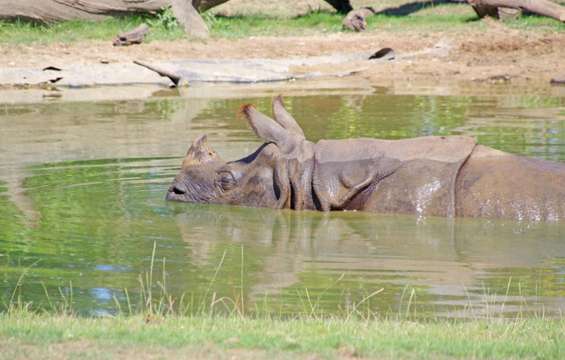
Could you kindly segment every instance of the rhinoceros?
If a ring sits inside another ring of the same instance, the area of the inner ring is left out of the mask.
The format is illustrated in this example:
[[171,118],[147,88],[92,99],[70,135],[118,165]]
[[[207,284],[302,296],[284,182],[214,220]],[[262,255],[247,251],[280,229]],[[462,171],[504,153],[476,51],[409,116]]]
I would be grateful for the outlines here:
[[331,211],[336,210],[354,210],[384,213],[402,213],[424,216],[503,218],[532,221],[559,221],[565,217],[565,164],[515,155],[477,144],[474,138],[467,136],[429,136],[398,140],[363,138],[336,140],[322,140],[316,143],[308,141],[299,125],[285,108],[281,96],[273,100],[273,120],[250,105],[243,105],[242,111],[255,134],[265,142],[250,155],[236,161],[224,161],[208,144],[206,135],[199,136],[191,145],[182,163],[181,169],[169,188],[165,199],[192,203],[225,204],[282,209]]

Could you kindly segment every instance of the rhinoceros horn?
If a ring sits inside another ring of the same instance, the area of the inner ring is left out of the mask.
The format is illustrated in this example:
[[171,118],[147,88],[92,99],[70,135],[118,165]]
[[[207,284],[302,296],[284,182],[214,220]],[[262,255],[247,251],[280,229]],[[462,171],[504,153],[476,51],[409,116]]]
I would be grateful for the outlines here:
[[207,139],[207,135],[205,134],[196,138],[188,150],[182,165],[183,168],[193,165],[197,165],[205,163],[213,160],[217,160],[219,157],[215,151],[208,145]]

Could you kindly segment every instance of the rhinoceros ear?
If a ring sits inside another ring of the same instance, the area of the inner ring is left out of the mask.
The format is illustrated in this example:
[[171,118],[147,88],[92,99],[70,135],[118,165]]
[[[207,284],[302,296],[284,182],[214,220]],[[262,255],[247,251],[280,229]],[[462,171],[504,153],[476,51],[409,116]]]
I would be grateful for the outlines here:
[[258,136],[265,141],[274,143],[281,148],[286,148],[291,145],[296,143],[296,135],[283,128],[283,127],[273,120],[255,109],[255,107],[251,105],[244,105],[242,108],[242,112],[246,117],[249,123],[256,134]]
[[196,138],[188,150],[183,162],[182,167],[202,164],[220,158],[217,154],[208,144],[207,139],[207,135],[204,134]]
[[288,112],[284,106],[283,100],[281,94],[273,100],[272,105],[272,109],[275,120],[280,125],[287,130],[292,133],[303,138],[305,138],[304,132],[290,113]]

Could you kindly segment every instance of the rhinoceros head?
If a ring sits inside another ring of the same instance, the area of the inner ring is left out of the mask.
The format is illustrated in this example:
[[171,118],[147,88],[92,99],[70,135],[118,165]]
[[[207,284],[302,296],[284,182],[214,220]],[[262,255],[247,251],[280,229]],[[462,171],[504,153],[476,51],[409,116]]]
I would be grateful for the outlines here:
[[194,140],[183,161],[180,171],[169,188],[166,198],[170,200],[197,203],[232,204],[263,207],[280,208],[289,201],[289,183],[284,155],[293,151],[304,138],[302,130],[288,112],[284,109],[281,98],[277,97],[273,103],[273,111],[275,115],[275,121],[257,111],[252,105],[246,105],[242,107],[242,112],[246,117],[256,134],[266,142],[251,154],[239,160],[226,162],[208,145],[206,135],[201,136]]

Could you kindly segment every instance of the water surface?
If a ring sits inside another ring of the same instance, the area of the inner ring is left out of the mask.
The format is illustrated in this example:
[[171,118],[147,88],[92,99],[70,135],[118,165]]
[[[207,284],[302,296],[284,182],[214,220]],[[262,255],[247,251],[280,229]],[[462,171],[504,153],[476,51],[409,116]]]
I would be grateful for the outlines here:
[[[225,298],[250,312],[258,310],[281,314],[310,313],[345,314],[354,309],[382,314],[415,314],[419,316],[477,317],[504,314],[559,316],[565,306],[565,224],[523,223],[504,221],[429,218],[361,213],[318,213],[170,203],[164,201],[165,192],[193,138],[207,132],[212,146],[226,159],[242,158],[260,144],[237,112],[241,104],[252,103],[269,113],[270,96],[246,97],[243,88],[238,98],[179,96],[165,91],[145,100],[50,102],[0,105],[0,297],[6,304],[18,297],[44,307],[64,297],[80,314],[107,314],[127,306],[127,296],[135,306],[140,295],[139,278],[151,268],[152,251],[155,245],[153,288],[157,294],[163,286],[177,300],[184,294],[195,304]],[[565,162],[565,96],[535,95],[517,92],[479,96],[397,95],[381,89],[369,94],[365,91],[306,92],[286,98],[286,103],[312,141],[324,138],[372,137],[395,139],[426,135],[475,135],[480,143],[514,153]]]

